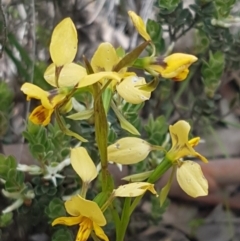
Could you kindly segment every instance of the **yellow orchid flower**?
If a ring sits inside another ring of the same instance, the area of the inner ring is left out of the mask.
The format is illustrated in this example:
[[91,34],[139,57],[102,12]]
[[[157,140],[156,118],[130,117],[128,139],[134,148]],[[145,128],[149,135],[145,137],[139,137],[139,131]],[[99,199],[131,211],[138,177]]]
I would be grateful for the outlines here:
[[156,60],[151,62],[154,62],[145,67],[147,71],[152,72],[154,71],[161,75],[163,78],[172,79],[177,80],[175,81],[180,81],[184,80],[187,76],[189,72],[189,66],[198,60],[196,56],[188,54],[179,53],[175,53],[166,57],[162,60]]
[[51,58],[54,64],[58,67],[71,63],[74,59],[77,52],[77,42],[78,44],[77,32],[74,24],[71,19],[70,17],[63,19],[54,29],[52,35],[50,45],[50,52]]
[[85,148],[82,147],[72,148],[71,151],[70,158],[72,167],[82,180],[85,183],[89,184],[92,180],[96,178],[98,172],[97,171],[96,167],[88,153]]
[[178,161],[177,174],[176,172],[177,180],[181,188],[190,196],[195,198],[201,196],[206,196],[208,193],[208,183],[202,172],[200,165],[198,163],[191,161]]
[[167,184],[162,190],[160,196],[160,203],[163,204],[166,198],[173,180],[173,173],[176,171],[177,180],[181,188],[189,195],[193,197],[204,196],[208,194],[208,183],[202,172],[200,165],[198,163],[191,161],[183,161],[179,159],[189,156],[197,157],[207,164],[208,160],[206,158],[197,152],[193,149],[199,142],[201,138],[196,137],[188,141],[188,137],[190,129],[190,124],[182,120],[169,127],[169,129],[172,141],[172,146],[166,155],[169,160],[173,162],[173,171]]
[[[37,99],[41,101],[41,105],[37,106],[32,112],[29,117],[30,120],[35,124],[42,125],[44,126],[50,123],[52,113],[53,113],[56,106],[58,104],[66,97],[66,94],[56,93],[59,91],[55,90],[48,92],[43,90],[39,87],[33,84],[29,83],[24,83],[21,88],[21,91],[23,91],[23,93],[27,95],[27,100],[33,99]],[[70,112],[71,107],[68,109]]]
[[[159,74],[164,78],[170,79],[169,78],[179,81],[185,80],[189,72],[188,68],[191,64],[197,61],[197,57],[196,57],[192,55],[180,53],[175,53],[173,54],[168,56],[163,59],[163,65],[157,61],[157,60],[150,64],[148,60],[150,59],[148,57],[143,59],[147,60],[146,61],[145,65],[146,64],[145,68],[148,72],[153,73],[157,73]],[[135,12],[131,11],[128,12],[128,13],[134,25],[138,32],[146,41],[150,41],[152,39],[149,35],[146,30],[146,27],[141,17],[136,14]]]
[[147,190],[154,194],[155,195],[157,195],[157,193],[155,189],[154,188],[154,184],[152,184],[145,182],[134,182],[136,183],[132,183],[120,186],[117,189],[113,190],[113,195],[116,197],[135,197],[143,195]]
[[78,84],[78,88],[80,88],[91,85],[97,82],[104,84],[104,80],[111,80],[111,84],[112,90],[116,89],[119,95],[128,102],[134,104],[138,104],[143,102],[149,99],[151,95],[151,91],[142,90],[141,87],[147,84],[144,78],[139,77],[134,73],[126,72],[127,68],[123,68],[118,72],[113,72],[114,67],[117,65],[120,60],[114,48],[111,44],[106,42],[99,45],[99,46],[91,60],[91,65],[94,71],[94,74],[88,75],[82,78]]
[[117,82],[116,89],[119,95],[128,102],[134,104],[138,104],[143,102],[149,99],[151,95],[151,91],[142,90],[141,87],[146,85],[146,82],[144,78],[138,77],[137,76],[133,74],[122,79],[123,75],[116,72],[98,72],[100,73],[96,73],[89,75],[86,76],[81,79],[77,87],[77,88],[81,88],[92,85],[93,84],[102,80],[103,79],[109,79],[114,80]]
[[151,38],[147,32],[145,24],[142,18],[136,14],[136,13],[132,11],[128,11],[128,13],[136,29],[141,36],[147,41],[151,40]]
[[115,143],[109,146],[108,146],[107,150],[108,156],[108,160],[115,163],[127,165],[137,163],[143,160],[147,157],[149,153],[152,149],[150,144],[147,142],[139,138],[133,137],[126,137],[119,140]]
[[65,206],[67,213],[71,215],[71,217],[60,217],[56,219],[52,222],[52,226],[59,224],[69,226],[78,225],[80,226],[75,241],[86,241],[89,237],[92,231],[94,231],[96,235],[102,240],[109,241],[108,237],[106,235],[101,227],[106,225],[106,220],[101,210],[98,205],[94,202],[89,200],[84,199],[80,196],[74,196],[69,200],[65,202]]
[[172,142],[172,146],[170,150],[168,151],[167,156],[172,162],[178,161],[179,159],[184,157],[189,156],[197,157],[206,163],[208,162],[206,158],[194,150],[193,147],[197,145],[200,139],[201,138],[194,138],[189,141],[188,138],[189,133],[190,129],[190,126],[188,122],[181,120],[174,124],[175,125],[170,125],[169,129],[171,137]]
[[[117,92],[120,96],[128,102],[134,104],[138,104],[150,98],[151,92],[145,90],[141,90],[141,86],[146,85],[145,79],[137,76],[133,73],[126,72],[127,68],[125,67],[118,72],[120,78],[120,82],[113,78],[111,85],[114,90],[116,85]],[[113,46],[109,42],[100,44],[91,61],[91,65],[95,73],[103,71],[107,72],[113,70],[120,60]]]

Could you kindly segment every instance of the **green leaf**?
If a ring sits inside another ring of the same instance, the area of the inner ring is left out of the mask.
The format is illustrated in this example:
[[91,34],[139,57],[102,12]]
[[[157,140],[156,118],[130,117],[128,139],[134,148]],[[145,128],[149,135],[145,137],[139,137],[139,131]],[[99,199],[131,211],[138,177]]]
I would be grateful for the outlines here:
[[180,0],[173,0],[169,1],[163,0],[158,0],[158,5],[160,9],[161,12],[165,14],[169,14],[173,12],[177,7],[180,2]]
[[65,149],[61,150],[61,156],[64,157],[68,156],[70,152],[70,148],[66,148],[68,147],[64,148]]
[[49,204],[49,207],[51,211],[56,205],[63,205],[64,204],[62,200],[60,198],[54,197],[56,198],[53,198]]
[[44,157],[45,160],[47,160],[51,158],[52,158],[52,157],[54,153],[53,151],[48,151],[46,155]]
[[50,217],[48,218],[54,219],[61,216],[66,216],[66,212],[65,210],[63,201],[60,199],[55,197],[55,198],[52,199],[49,204],[45,210],[45,213]]
[[5,163],[6,163],[10,170],[11,169],[16,169],[17,165],[17,163],[16,159],[12,156],[8,156],[6,159]]
[[153,42],[158,41],[162,38],[162,29],[160,24],[153,20],[149,19],[148,19],[146,27],[147,31],[149,34]]
[[54,196],[57,192],[58,191],[56,187],[52,186],[50,187],[49,188],[47,192],[47,195],[50,196]]
[[53,234],[52,239],[52,241],[72,241],[74,240],[71,231],[63,226],[60,227],[62,228],[58,230]]
[[164,141],[166,134],[168,130],[168,124],[165,117],[163,116],[159,116],[155,121],[152,116],[150,116],[148,122],[146,126],[145,124],[145,129],[147,133],[149,142],[156,145],[162,145],[163,140]]
[[143,102],[139,104],[133,104],[126,102],[122,108],[122,112],[133,112],[137,113],[138,112],[143,108],[144,104],[144,102]]
[[50,217],[54,219],[55,218],[63,216],[66,216],[66,212],[64,206],[62,205],[57,205],[51,210],[51,214]]
[[43,154],[45,151],[45,147],[43,145],[39,144],[33,144],[35,145],[31,145],[31,152],[35,154]]
[[41,185],[37,185],[36,187],[35,185],[34,191],[37,196],[40,196],[44,193],[42,193]]
[[11,192],[16,192],[21,191],[23,187],[24,175],[22,172],[17,172],[14,170],[10,170],[8,173],[8,178],[5,184],[5,187],[6,191]]
[[41,190],[42,194],[46,194],[48,192],[49,186],[41,185]]
[[2,214],[0,217],[0,227],[5,227],[9,226],[12,222],[13,214],[12,212],[8,212],[10,213]]
[[12,107],[13,101],[13,93],[8,84],[3,81],[1,81],[0,84],[0,97],[1,95],[0,102],[0,112],[2,112],[8,114]]
[[23,131],[22,136],[23,134],[23,137],[31,143],[36,143],[36,140],[32,134],[27,131]]
[[117,137],[117,135],[115,131],[111,128],[110,127],[108,134],[108,143],[112,144],[113,143],[116,141]]

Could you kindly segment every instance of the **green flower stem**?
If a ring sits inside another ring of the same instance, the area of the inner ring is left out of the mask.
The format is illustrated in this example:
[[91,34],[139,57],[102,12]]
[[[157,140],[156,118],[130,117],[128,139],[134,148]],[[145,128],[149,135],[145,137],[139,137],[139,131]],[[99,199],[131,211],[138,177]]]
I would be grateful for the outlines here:
[[[153,172],[148,179],[147,182],[152,183],[154,183],[173,165],[171,161],[166,155],[165,157],[162,161]],[[129,210],[131,215],[133,211],[134,211],[136,207],[139,203],[143,196],[143,195],[136,198],[135,199],[132,204]]]
[[130,213],[131,199],[130,197],[126,197],[124,201],[124,205],[123,207],[121,219],[120,226],[117,227],[116,232],[116,241],[124,241],[125,235],[130,219]]
[[[144,195],[141,195],[134,199],[134,200],[131,205],[131,200],[130,198],[126,198],[125,200],[124,207],[122,213],[121,221],[120,226],[120,232],[118,228],[117,231],[117,237],[116,241],[123,241],[130,219],[131,215],[141,200],[143,196]],[[147,182],[151,183],[155,183],[171,166],[172,168],[172,162],[165,155],[165,158],[163,160],[157,167],[149,177]]]
[[155,183],[171,166],[172,168],[173,163],[172,162],[167,156],[167,154],[162,161],[155,169],[148,179],[147,182],[151,183]]
[[98,147],[100,156],[102,172],[102,189],[103,191],[107,191],[108,187],[108,174],[109,176],[108,170],[107,149],[107,148],[108,126],[102,98],[98,98],[98,97],[100,90],[98,83],[97,83],[93,85],[93,86],[94,106],[94,110],[95,116],[94,114],[95,122],[95,130],[96,140]]
[[[103,192],[108,190],[108,186],[112,185],[109,183],[111,178],[109,178],[108,166],[107,153],[108,126],[107,119],[105,112],[103,104],[101,89],[98,83],[96,83],[92,85],[92,89],[94,100],[94,113],[95,129],[95,133],[97,145],[99,150],[101,165],[102,173],[101,171],[102,177],[102,188]],[[94,72],[88,60],[84,55],[83,58],[86,68],[88,74],[93,74]]]

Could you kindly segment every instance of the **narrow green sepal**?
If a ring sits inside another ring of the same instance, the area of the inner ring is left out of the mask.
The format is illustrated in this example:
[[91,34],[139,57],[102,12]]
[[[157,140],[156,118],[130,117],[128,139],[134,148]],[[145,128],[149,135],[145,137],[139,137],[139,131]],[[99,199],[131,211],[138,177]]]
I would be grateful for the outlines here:
[[61,117],[59,113],[58,109],[56,109],[55,112],[56,119],[60,128],[63,133],[69,136],[75,137],[77,139],[82,142],[88,142],[88,140],[87,140],[78,134],[72,131],[67,128],[66,127],[64,123],[62,122]]
[[86,57],[84,56],[83,55],[83,59],[85,66],[86,69],[88,74],[93,74],[94,72],[90,63]]
[[106,116],[109,110],[112,97],[113,93],[110,87],[107,87],[103,92],[102,94],[103,104],[105,110]]
[[72,114],[67,116],[67,118],[74,120],[86,120],[93,116],[94,112],[94,110],[92,109],[86,109],[88,110],[84,110],[80,112]]
[[128,131],[129,132],[134,135],[139,135],[140,137],[140,134],[136,128],[129,122],[127,121],[123,115],[116,106],[114,102],[112,101],[111,103],[111,107],[116,115],[120,123],[121,128],[123,128],[123,129]]
[[150,42],[151,41],[146,41],[144,42],[129,53],[122,58],[119,62],[114,68],[113,71],[119,72],[118,71],[125,67],[131,66],[142,52],[147,46]]
[[162,189],[159,196],[160,202],[160,207],[162,207],[167,197],[171,187],[173,180],[174,175],[176,171],[176,166],[174,166],[171,173],[170,178],[169,178],[167,183]]

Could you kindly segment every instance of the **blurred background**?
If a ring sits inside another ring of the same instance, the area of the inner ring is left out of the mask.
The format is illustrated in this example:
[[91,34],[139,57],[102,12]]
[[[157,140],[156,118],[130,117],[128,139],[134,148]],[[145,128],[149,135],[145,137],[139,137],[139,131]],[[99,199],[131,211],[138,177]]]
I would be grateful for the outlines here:
[[[51,62],[48,48],[52,31],[55,25],[65,17],[71,17],[77,28],[79,40],[78,52],[75,62],[81,62],[84,54],[89,60],[101,42],[109,42],[115,47],[122,46],[127,52],[137,46],[141,39],[135,30],[128,16],[127,11],[132,10],[141,16],[147,24],[148,29],[156,46],[159,56],[172,52],[181,52],[193,54],[199,57],[199,61],[192,68],[189,77],[182,83],[163,80],[150,101],[146,103],[141,113],[141,123],[146,132],[151,143],[157,143],[159,138],[167,133],[166,124],[171,124],[180,119],[184,119],[190,122],[193,128],[192,135],[201,135],[202,141],[197,150],[210,159],[210,164],[204,167],[203,171],[209,181],[210,187],[210,195],[204,198],[194,199],[187,198],[175,183],[171,191],[169,206],[155,217],[153,210],[149,208],[149,200],[143,203],[134,217],[128,236],[126,240],[140,240],[213,241],[240,241],[240,235],[240,125],[239,121],[240,113],[239,93],[240,89],[240,0],[182,0],[127,0],[67,0],[1,0],[0,7],[0,42],[1,46],[0,65],[0,151],[5,154],[15,156],[19,163],[32,164],[34,160],[28,149],[28,145],[21,133],[26,129],[27,116],[36,104],[34,101],[26,102],[26,98],[20,90],[21,85],[25,82],[30,82],[38,85],[47,91],[50,87],[43,78],[43,74],[46,68]],[[15,224],[11,228],[14,233],[9,240],[21,240],[44,241],[51,240],[47,230],[37,227],[33,229],[27,229],[15,220]],[[149,121],[155,119],[155,127],[159,127],[154,136]],[[0,199],[0,206],[6,206],[6,202]],[[164,178],[159,182],[159,187],[164,186]],[[116,176],[124,176],[120,172]],[[164,132],[160,133],[163,126]]]

